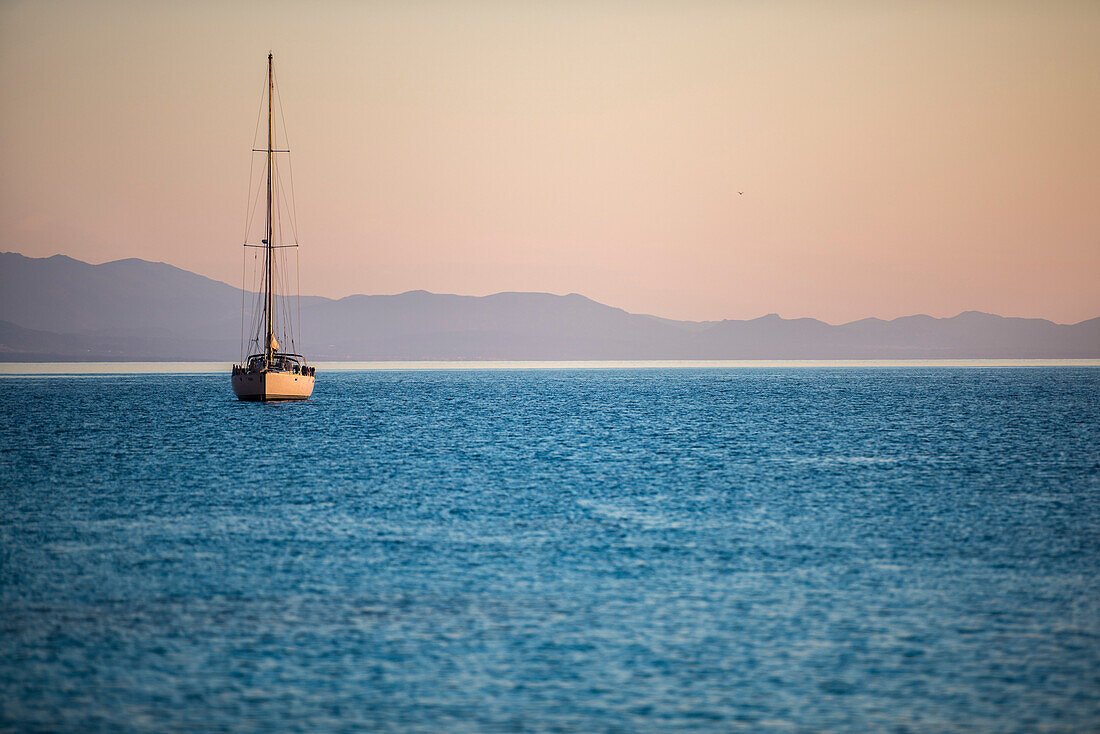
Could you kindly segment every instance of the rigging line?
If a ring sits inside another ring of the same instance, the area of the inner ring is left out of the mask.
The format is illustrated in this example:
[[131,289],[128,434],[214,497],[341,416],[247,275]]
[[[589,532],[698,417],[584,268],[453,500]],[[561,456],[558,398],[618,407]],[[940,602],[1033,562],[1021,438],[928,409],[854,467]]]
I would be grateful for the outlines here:
[[290,191],[289,196],[289,212],[291,216],[291,224],[294,236],[295,242],[299,242],[299,236],[298,221],[296,209],[296,198],[294,190],[294,182],[292,161],[288,155],[287,160],[288,165],[289,187]]
[[[293,321],[291,319],[289,299],[289,277],[288,268],[285,268],[280,271],[281,276],[280,283],[284,295],[281,304],[283,308],[282,315],[285,320],[284,328],[287,330],[286,334],[293,347],[296,342],[294,335]],[[283,209],[287,208],[285,204],[286,200],[286,195],[285,188],[282,184],[281,173],[280,167],[277,165],[276,171],[280,174],[277,178],[278,185],[277,188],[278,200],[284,203]],[[282,218],[280,216],[278,224],[280,235],[280,241],[284,241],[282,238],[284,231]]]
[[[287,196],[285,188],[282,184],[281,173],[280,167],[277,166],[278,178],[279,185],[277,188],[280,199],[283,203],[283,209],[288,211],[291,209],[291,205],[287,201]],[[296,222],[293,218],[293,215],[291,215],[291,226],[294,236],[294,243],[298,245],[297,228]],[[291,194],[291,201],[293,201],[293,194]]]
[[[271,267],[272,276],[271,281],[271,330],[277,340],[282,335],[280,331],[281,299],[278,295],[281,291],[281,272],[273,248],[268,254],[272,258]],[[269,244],[273,246],[277,242],[282,241],[281,223],[279,217],[275,214],[278,210],[278,165],[272,161],[272,176],[273,196],[272,205],[273,209],[271,223],[270,240]]]
[[[295,241],[298,241],[298,232],[296,206],[296,200],[294,189],[292,166],[292,161],[289,154],[287,157],[288,162],[290,182],[289,202],[287,209],[289,215],[291,219],[291,228],[294,234]],[[289,136],[285,120],[285,108],[281,102],[281,91],[277,83],[275,87],[276,106],[279,112],[279,116],[283,124],[285,146],[289,152],[290,147],[289,140]]]
[[272,292],[270,298],[270,312],[269,316],[270,320],[272,334],[277,334],[278,330],[278,265],[274,260],[270,266],[272,275],[270,285]]
[[292,347],[292,351],[296,351],[296,342],[294,330],[294,321],[291,319],[292,307],[289,296],[289,291],[290,272],[289,263],[287,263],[284,269],[284,287],[285,285],[283,305],[286,322],[286,332]]
[[[264,280],[264,274],[262,271],[260,254],[257,251],[254,255],[254,284],[253,317],[252,336],[258,347],[260,339],[259,333],[264,316],[264,311],[266,308],[266,302],[262,293]],[[266,259],[263,266],[266,267]]]
[[[279,336],[283,337],[284,343],[290,341],[286,336],[287,321],[286,304],[286,268],[279,264],[275,271],[275,282],[277,285],[279,295],[275,306],[278,324],[278,328]],[[283,219],[276,219],[272,224],[273,228],[277,230],[279,241],[283,241]],[[276,195],[278,192],[278,187],[276,187]]]
[[[279,103],[279,97],[278,86],[275,73],[274,65],[272,62],[271,71],[271,86],[270,88],[273,93],[274,99],[271,101],[273,108],[277,108]],[[277,126],[272,125],[271,149],[278,149],[277,140]],[[289,150],[289,145],[284,146]],[[284,138],[285,136],[285,124],[284,126]]]
[[246,287],[246,271],[247,251],[242,249],[242,272],[241,287],[242,293],[241,316],[241,336],[239,344],[242,350],[241,359],[242,365],[244,361],[244,356],[243,352],[245,345],[244,339],[245,329],[245,311],[247,294]]
[[257,115],[254,131],[254,135],[251,148],[256,148],[256,142],[259,138],[260,122],[261,122],[264,103],[268,90],[268,83],[266,69],[263,75],[263,83],[259,99]]
[[259,280],[260,274],[258,264],[259,252],[253,252],[253,270],[252,268],[253,277],[252,288],[249,293],[253,296],[251,313],[250,313],[248,352],[252,352],[252,343],[257,342],[258,318],[261,295],[259,292],[260,288]]
[[296,209],[296,198],[294,190],[294,182],[292,161],[288,154],[288,169],[290,184],[290,207],[291,221],[295,242],[299,242],[300,238],[299,239],[298,221]]
[[[274,335],[278,330],[279,275],[279,265],[274,250],[270,250],[269,255],[271,261],[270,265],[271,277],[269,284],[271,290],[270,297],[270,312],[271,330]],[[277,222],[274,218],[272,222],[270,235],[272,242],[278,241],[278,229]]]
[[[252,200],[252,212],[250,215],[249,227],[252,228],[261,201],[266,201],[266,175],[259,177],[256,183],[255,195]],[[266,154],[261,170],[266,174],[269,164]],[[252,153],[253,157],[255,157],[255,153]]]
[[265,251],[258,264],[258,268],[262,268],[263,272],[259,274],[259,282],[257,290],[257,334],[258,346],[262,349],[263,345],[259,343],[261,337],[258,335],[263,333],[266,328],[266,321],[268,317],[268,309],[265,292],[267,289],[267,283],[266,272],[268,267],[267,254]]
[[[242,273],[241,286],[242,292],[241,315],[241,335],[239,344],[242,351],[241,356],[241,363],[244,363],[246,354],[245,329],[245,313],[247,306],[247,251],[242,251]],[[255,155],[250,153],[250,161],[249,182],[246,191],[246,204],[244,218],[244,229],[242,241],[248,242],[248,233],[254,213],[255,208],[252,204],[252,187],[255,171]],[[261,92],[258,105],[256,121],[254,128],[254,135],[251,147],[255,147],[255,142],[257,138],[263,107],[263,96]]]
[[260,323],[263,318],[264,300],[262,292],[262,287],[263,274],[261,271],[260,254],[256,252],[253,257],[254,261],[254,267],[253,310],[252,314],[253,318],[251,332],[253,338],[258,342],[259,338],[257,335],[260,327]]
[[[255,195],[252,194],[250,183],[249,201],[248,204],[251,208],[249,210],[244,241],[248,242],[248,232],[252,227],[261,197],[260,193],[264,183],[264,177],[260,177],[256,182]],[[266,162],[263,169],[266,171]],[[253,161],[255,157],[253,154]]]
[[[281,164],[275,163],[273,167],[276,193],[275,204],[280,213],[280,220],[282,212],[287,212],[289,217],[290,207],[287,202],[285,188],[282,181],[281,174]],[[285,239],[280,239],[280,242],[285,242]],[[296,228],[292,227],[296,235]],[[298,238],[295,236],[295,243]]]
[[[256,122],[254,128],[254,135],[251,147],[255,149],[259,131],[260,121],[262,117],[263,105],[267,85],[266,72],[264,77],[264,89],[261,94],[259,99]],[[246,200],[246,218],[244,240],[247,241],[248,229],[251,223],[252,214],[248,211],[250,202]],[[254,171],[254,164],[255,156],[250,154],[250,175],[248,191],[249,198],[251,198],[252,188],[252,179]]]
[[[300,296],[300,249],[296,248],[296,278],[297,282],[296,299],[297,318],[298,338],[298,344],[301,345],[301,327],[302,323],[301,319]],[[301,347],[303,352],[305,347]]]
[[[293,323],[290,318],[290,308],[288,296],[289,290],[289,270],[284,262],[284,266],[279,271],[281,291],[283,295],[280,302],[283,320],[283,333],[286,340],[290,344],[291,352],[296,352],[296,347],[293,330]],[[280,237],[282,234],[283,228],[281,219],[279,223]]]
[[250,213],[252,194],[252,186],[254,174],[254,154],[250,158],[250,170],[248,187],[246,191],[246,204],[244,230],[242,241],[247,242],[248,238],[248,234],[251,218],[251,211]]
[[[249,302],[248,315],[248,325],[246,333],[248,340],[247,344],[251,345],[251,338],[254,326],[254,310],[255,306],[254,299],[254,292],[252,289],[252,282],[246,279],[246,291]],[[253,254],[253,260],[256,258]]]
[[279,196],[282,203],[282,210],[286,212],[291,220],[291,228],[295,236],[294,240],[297,242],[297,231],[290,205],[287,199],[286,187],[283,184],[281,177],[281,166],[277,168],[279,177],[278,180],[279,185],[278,190]]
[[286,326],[288,338],[292,346],[292,351],[296,351],[296,344],[295,325],[292,318],[293,306],[289,294],[289,284],[291,277],[291,269],[288,262],[284,272],[285,283],[287,287],[285,292],[284,301],[284,307],[286,318]]
[[[252,227],[258,210],[261,197],[261,191],[265,177],[261,176],[256,182],[256,188],[253,196],[252,183],[255,167],[255,152],[250,154],[250,176],[249,197],[244,241],[248,242],[248,233]],[[251,148],[255,149],[260,136],[260,126],[268,90],[268,82],[266,69],[263,76],[263,86],[259,101],[254,135]],[[262,297],[259,281],[261,277],[257,268],[255,274],[254,290],[255,300],[250,327],[250,332],[254,333],[258,327],[257,318],[263,317],[259,304]],[[258,260],[258,251],[254,256],[254,261]],[[266,171],[267,166],[266,162],[262,169]],[[264,312],[267,304],[264,304]]]
[[[300,242],[294,185],[292,156],[287,156],[289,184],[289,202],[286,201],[287,193],[279,176],[279,190],[285,209],[289,215],[291,228],[295,243]],[[297,352],[299,347],[301,331],[300,287],[300,250],[295,247],[296,261],[295,275],[296,279],[295,306],[297,313],[297,338],[295,338],[294,322],[289,321],[289,313],[285,313],[290,324],[290,339],[293,351]],[[281,96],[281,87],[277,83],[274,69],[272,69],[273,83],[275,90],[276,104],[283,127],[284,135],[284,146],[290,150],[289,135],[285,119],[285,107],[282,103]],[[289,308],[289,304],[284,298],[284,306]],[[286,290],[289,290],[289,283],[286,283]],[[280,232],[282,227],[280,221]]]
[[[294,234],[295,242],[299,241],[298,221],[296,209],[296,198],[294,187],[292,164],[292,158],[288,153],[287,158],[290,183],[290,203],[288,208],[291,219],[292,230]],[[277,85],[276,90],[277,107],[283,124],[285,147],[290,150],[289,136],[285,120],[285,108],[281,102],[281,91]]]

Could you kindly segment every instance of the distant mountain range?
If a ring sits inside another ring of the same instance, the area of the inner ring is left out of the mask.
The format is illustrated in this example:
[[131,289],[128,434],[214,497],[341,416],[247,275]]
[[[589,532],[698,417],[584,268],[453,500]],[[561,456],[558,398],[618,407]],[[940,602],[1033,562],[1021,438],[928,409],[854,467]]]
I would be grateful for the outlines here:
[[[686,359],[1100,358],[1100,317],[1068,326],[1041,319],[1008,318],[972,311],[943,319],[920,315],[886,321],[872,318],[834,326],[811,318],[784,319],[774,314],[755,319],[689,323],[630,313],[575,294],[507,293],[475,297],[413,291],[396,295],[357,295],[339,299],[302,297],[302,349],[311,360],[547,360]],[[234,360],[240,357],[242,290],[166,264],[130,259],[95,265],[61,255],[32,259],[16,253],[0,253],[0,361],[94,360]]]

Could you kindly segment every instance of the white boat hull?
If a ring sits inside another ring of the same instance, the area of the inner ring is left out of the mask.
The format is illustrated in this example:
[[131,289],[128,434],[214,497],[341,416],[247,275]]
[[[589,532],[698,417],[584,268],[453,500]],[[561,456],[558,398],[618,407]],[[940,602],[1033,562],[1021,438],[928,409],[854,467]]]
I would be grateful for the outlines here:
[[235,395],[241,400],[252,401],[303,400],[310,398],[313,391],[315,380],[315,376],[281,372],[257,372],[232,375],[232,383]]

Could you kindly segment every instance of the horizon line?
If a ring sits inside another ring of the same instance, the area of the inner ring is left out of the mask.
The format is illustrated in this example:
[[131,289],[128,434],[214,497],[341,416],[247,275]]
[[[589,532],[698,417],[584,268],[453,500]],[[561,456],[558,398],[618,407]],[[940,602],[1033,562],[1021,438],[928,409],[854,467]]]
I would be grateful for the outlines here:
[[[323,360],[311,364],[323,370],[341,372],[372,371],[425,371],[582,369],[587,370],[616,369],[887,369],[895,368],[966,369],[1100,368],[1100,358],[989,358],[855,359],[833,359],[643,360]],[[222,374],[232,363],[228,361],[93,361],[0,362],[0,378],[101,377],[131,374]]]

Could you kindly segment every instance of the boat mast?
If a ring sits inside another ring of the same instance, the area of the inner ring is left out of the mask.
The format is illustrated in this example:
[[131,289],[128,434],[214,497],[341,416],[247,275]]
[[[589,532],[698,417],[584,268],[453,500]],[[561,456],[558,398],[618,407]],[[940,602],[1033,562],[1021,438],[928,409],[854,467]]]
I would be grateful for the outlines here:
[[273,313],[274,227],[274,207],[275,203],[273,170],[274,166],[274,128],[273,105],[273,54],[269,53],[268,60],[269,102],[268,107],[269,117],[267,154],[268,158],[267,175],[266,253],[265,306],[265,358],[270,365],[273,357]]

